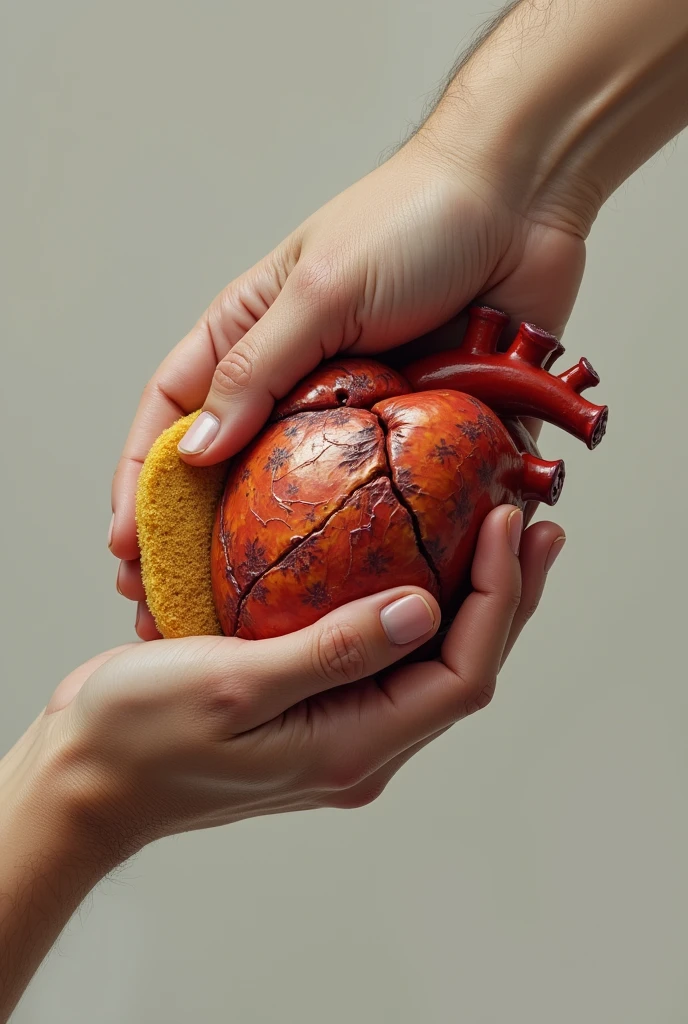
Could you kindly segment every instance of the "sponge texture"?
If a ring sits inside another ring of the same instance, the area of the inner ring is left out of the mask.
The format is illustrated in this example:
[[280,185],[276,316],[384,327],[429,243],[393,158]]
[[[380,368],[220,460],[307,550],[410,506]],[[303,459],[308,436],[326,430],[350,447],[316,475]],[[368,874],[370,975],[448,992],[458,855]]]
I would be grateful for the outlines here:
[[158,438],[151,448],[140,473],[136,501],[136,517],[141,559],[142,577],[149,608],[163,637],[170,638],[198,635],[222,635],[222,630],[215,611],[211,584],[210,557],[213,526],[228,470],[228,462],[206,468],[192,467],[183,462],[177,450],[177,444],[201,410],[177,421]]

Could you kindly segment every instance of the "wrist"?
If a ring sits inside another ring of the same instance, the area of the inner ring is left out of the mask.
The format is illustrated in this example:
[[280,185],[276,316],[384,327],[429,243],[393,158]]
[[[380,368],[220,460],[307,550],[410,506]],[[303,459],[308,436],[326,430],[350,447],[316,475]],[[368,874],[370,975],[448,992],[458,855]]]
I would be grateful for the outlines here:
[[45,878],[59,878],[61,888],[68,898],[71,893],[78,901],[124,858],[117,856],[110,841],[93,824],[91,785],[81,780],[79,770],[73,767],[66,742],[61,740],[50,716],[41,716],[0,763],[0,814],[5,851],[11,852],[17,865],[33,865]]
[[620,3],[599,4],[598,0],[582,0],[573,6],[566,0],[551,0],[546,9],[525,0],[504,17],[489,37],[460,68],[431,117],[420,131],[463,173],[477,173],[492,185],[515,212],[586,237],[602,204],[623,181],[688,122],[688,5],[678,0],[624,0]]
[[58,749],[47,740],[46,716],[41,716],[0,763],[0,940],[0,1022],[8,1019],[26,986],[62,930],[84,898],[113,865],[98,849],[98,844],[86,842],[77,825],[79,800],[72,797],[61,758],[54,753]]

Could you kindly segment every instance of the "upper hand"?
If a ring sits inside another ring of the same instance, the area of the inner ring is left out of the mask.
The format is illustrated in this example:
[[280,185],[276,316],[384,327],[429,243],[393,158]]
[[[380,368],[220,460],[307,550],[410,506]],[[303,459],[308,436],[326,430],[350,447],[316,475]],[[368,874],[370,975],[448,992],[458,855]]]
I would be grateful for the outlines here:
[[114,479],[111,549],[124,563],[120,568],[118,586],[123,595],[140,602],[138,634],[147,639],[158,635],[147,609],[140,578],[134,510],[138,473],[153,441],[178,417],[201,407],[209,414],[194,426],[186,447],[200,450],[182,456],[195,465],[210,465],[242,449],[266,421],[275,399],[283,396],[324,358],[340,353],[383,353],[443,325],[476,297],[508,311],[518,321],[527,319],[557,334],[563,330],[580,284],[585,250],[580,237],[529,219],[527,211],[513,211],[480,169],[449,166],[421,134],[382,166],[325,205],[257,265],[225,288],[182,342],[166,358],[146,388]]

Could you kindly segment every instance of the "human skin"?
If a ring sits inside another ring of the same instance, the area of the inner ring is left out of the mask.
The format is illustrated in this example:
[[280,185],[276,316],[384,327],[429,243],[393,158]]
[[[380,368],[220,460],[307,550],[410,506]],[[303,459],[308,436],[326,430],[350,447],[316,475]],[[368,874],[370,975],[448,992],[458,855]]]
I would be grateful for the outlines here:
[[171,834],[232,823],[253,816],[324,807],[355,808],[373,801],[408,759],[447,728],[490,702],[499,668],[539,600],[549,567],[564,543],[561,529],[555,523],[537,523],[521,536],[522,512],[508,505],[492,512],[483,526],[472,570],[473,590],[446,637],[438,661],[391,666],[433,636],[441,618],[433,597],[415,588],[398,588],[338,609],[306,629],[272,640],[248,641],[222,636],[132,644],[98,656],[63,680],[43,713],[0,763],[0,1019],[4,1023],[35,970],[80,902],[101,878],[148,843]]
[[[318,211],[273,252],[224,291],[155,375],[146,390],[114,481],[111,549],[120,560],[119,589],[139,603],[139,635],[157,636],[142,596],[134,518],[134,498],[139,467],[155,437],[179,415],[204,405],[207,413],[203,450],[183,456],[198,465],[212,464],[239,449],[260,428],[277,398],[324,357],[338,352],[387,352],[449,320],[476,296],[561,334],[583,275],[585,239],[602,203],[631,172],[682,128],[688,117],[688,6],[675,0],[626,0],[615,2],[554,0],[513,6],[457,71],[432,116],[391,160]],[[444,643],[441,661],[383,671],[415,644],[390,647],[381,628],[379,603],[401,595],[380,595],[334,613],[303,633],[250,645],[232,638],[207,638],[129,646],[94,659],[63,681],[48,707],[0,764],[0,1020],[6,1020],[23,989],[75,908],[98,879],[148,842],[173,832],[227,823],[253,815],[322,806],[354,807],[374,799],[401,765],[454,722],[488,703],[502,661],[540,598],[547,571],[563,540],[557,525],[540,522],[526,531],[516,559],[512,509],[498,509],[486,519],[473,568],[473,589]]]
[[476,298],[508,311],[515,323],[526,319],[558,335],[563,331],[579,288],[585,263],[585,241],[602,204],[623,181],[688,122],[688,4],[681,0],[525,0],[508,8],[478,46],[461,61],[433,112],[403,147],[385,163],[314,213],[272,252],[221,292],[189,333],[160,366],[146,388],[113,482],[110,547],[120,561],[118,589],[138,604],[138,634],[146,639],[157,636],[141,585],[134,515],[135,491],[140,465],[155,438],[177,417],[203,406],[204,410],[181,452],[191,464],[208,465],[237,452],[265,422],[274,403],[324,357],[340,354],[387,353],[447,322]]

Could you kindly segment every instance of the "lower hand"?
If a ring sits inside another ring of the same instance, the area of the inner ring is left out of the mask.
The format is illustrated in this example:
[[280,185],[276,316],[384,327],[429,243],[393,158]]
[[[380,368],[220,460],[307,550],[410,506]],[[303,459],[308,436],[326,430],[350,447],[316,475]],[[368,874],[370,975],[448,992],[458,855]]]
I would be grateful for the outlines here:
[[491,700],[499,668],[540,598],[550,562],[563,541],[561,528],[542,521],[525,532],[517,555],[522,513],[509,506],[494,510],[483,525],[472,570],[473,587],[443,643],[439,661],[391,666],[433,636],[440,621],[439,608],[430,594],[404,587],[342,606],[308,628],[281,638],[258,641],[209,637],[131,645],[99,656],[73,672],[57,689],[47,709],[9,757],[31,765],[47,802],[46,815],[68,803],[68,821],[79,823],[79,850],[92,849],[105,860],[119,861],[160,836],[232,822],[252,816],[318,807],[358,807],[375,799],[402,765],[435,736]]

